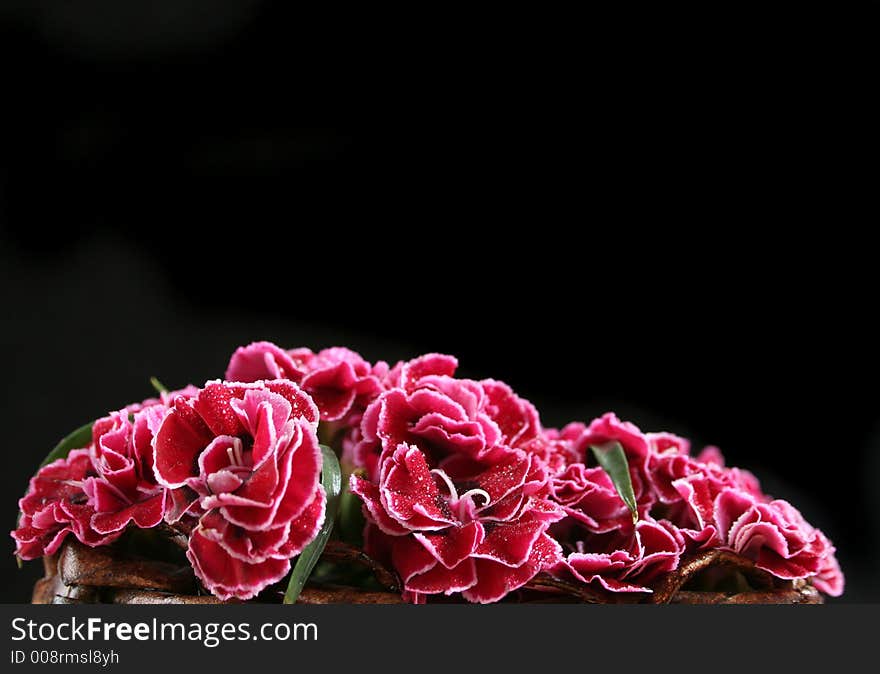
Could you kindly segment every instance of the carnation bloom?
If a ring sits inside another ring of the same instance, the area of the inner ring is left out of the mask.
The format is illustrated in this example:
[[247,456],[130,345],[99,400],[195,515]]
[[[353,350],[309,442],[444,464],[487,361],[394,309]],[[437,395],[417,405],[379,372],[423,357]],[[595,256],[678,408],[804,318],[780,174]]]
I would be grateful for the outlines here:
[[291,355],[286,351],[268,341],[259,341],[239,348],[233,353],[225,374],[226,381],[253,382],[262,380],[289,379],[297,383],[301,381],[305,373],[305,366],[301,359]]
[[545,467],[550,475],[554,476],[565,471],[568,466],[582,462],[580,454],[575,448],[573,442],[557,429],[543,429],[542,432],[526,440],[520,444],[520,449],[536,457]]
[[373,365],[364,360],[358,353],[342,347],[332,347],[308,356],[303,355],[306,367],[306,373],[300,385],[315,401],[321,413],[321,421],[339,421],[348,426],[358,423],[365,408],[385,389],[382,381],[388,370],[387,364],[381,361]]
[[512,451],[463,483],[456,480],[439,468],[430,468],[430,458],[416,447],[401,442],[396,450],[382,452],[378,481],[373,481],[352,475],[350,489],[362,499],[367,520],[366,553],[394,567],[402,580],[405,597],[415,602],[421,602],[425,595],[461,593],[468,601],[481,603],[494,602],[531,580],[538,572],[557,563],[561,552],[557,543],[545,533],[548,526],[562,517],[562,511],[550,502],[535,496],[541,485],[531,481],[533,459],[522,451]]
[[779,578],[792,579],[815,577],[814,583],[823,591],[834,596],[842,594],[844,582],[834,555],[834,548],[823,534],[806,522],[799,511],[783,499],[762,503],[744,490],[726,489],[716,498],[714,506],[714,520],[724,547],[755,562],[756,566]]
[[696,458],[670,450],[652,455],[649,461],[649,473],[654,493],[664,516],[676,524],[687,539],[691,547],[709,548],[718,546],[721,542],[714,518],[715,500],[720,493],[727,489],[741,490],[762,501],[770,500],[761,492],[757,479],[747,471],[724,467],[723,458],[716,448],[709,448]]
[[[618,530],[632,524],[632,515],[628,507],[623,501],[605,470],[600,467],[588,467],[582,463],[572,463],[550,480],[550,489],[555,501],[562,505],[567,515],[582,523],[590,532],[601,533]],[[631,469],[631,478],[637,498],[640,516],[644,517],[653,503],[653,498],[644,497],[646,490],[638,473]]]
[[648,518],[639,520],[634,526],[630,523],[628,528],[622,527],[603,535],[586,533],[579,537],[572,552],[562,559],[553,570],[553,574],[565,576],[566,572],[578,581],[597,584],[611,592],[651,592],[650,583],[661,575],[675,570],[685,549],[683,537],[671,523]]
[[586,464],[591,458],[590,447],[610,442],[619,442],[628,460],[630,476],[639,514],[643,518],[654,504],[656,499],[652,490],[647,465],[652,452],[651,438],[632,423],[620,420],[614,413],[609,412],[594,420],[588,425],[577,422],[566,425],[559,434],[559,439],[569,447],[571,452],[581,459],[577,462],[569,461],[565,469],[555,476],[551,485],[558,501],[564,505],[571,516],[581,521],[591,532],[600,533],[617,529],[631,522],[632,516],[605,471],[599,467],[587,468]]
[[94,422],[92,431],[93,441],[89,451],[93,468],[98,475],[84,479],[83,488],[95,512],[91,525],[98,533],[109,534],[122,531],[130,521],[140,528],[151,528],[163,521],[165,501],[165,489],[156,482],[153,470],[153,438],[168,409],[160,403],[140,409],[130,417],[126,409]]
[[816,575],[811,577],[812,584],[819,590],[833,597],[837,597],[843,594],[845,583],[845,579],[835,555],[835,549],[829,540],[821,532],[817,530],[817,534],[824,540],[828,553],[824,558],[820,568]]
[[360,441],[353,451],[356,466],[364,468],[371,477],[378,478],[378,457],[384,451],[393,451],[402,443],[414,445],[428,455],[433,463],[458,479],[476,473],[539,436],[541,431],[537,412],[529,402],[517,396],[506,384],[493,380],[478,381],[453,377],[458,363],[454,357],[438,354],[428,354],[396,366],[389,374],[388,384],[391,388],[376,399],[365,411],[361,425]]
[[[552,533],[560,540],[568,554],[553,569],[554,574],[599,586],[611,592],[651,592],[649,584],[660,575],[675,569],[685,548],[685,540],[672,523],[664,520],[656,521],[648,515],[656,500],[651,484],[647,467],[653,446],[650,438],[631,423],[621,421],[610,412],[587,426],[579,423],[568,424],[560,433],[560,440],[568,444],[582,459],[577,462],[570,462],[550,479],[550,492],[554,501],[562,505],[567,517]],[[640,519],[634,526],[632,514],[605,470],[599,466],[588,467],[585,462],[590,455],[589,447],[611,441],[619,442],[628,458],[630,477]]]
[[388,371],[387,363],[380,362],[372,366],[357,353],[344,347],[333,347],[314,353],[308,349],[283,350],[270,342],[255,342],[245,347],[241,347],[233,354],[226,372],[226,380],[248,382],[272,379],[289,379],[300,385],[312,398],[320,411],[322,421],[341,421],[346,426],[357,424],[364,409],[384,388],[382,382]]
[[758,567],[781,579],[811,578],[818,589],[834,597],[842,593],[844,580],[834,555],[834,548],[822,532],[808,524],[797,509],[784,500],[773,500],[762,492],[757,479],[749,471],[725,467],[723,458],[716,448],[708,448],[697,459],[672,452],[652,456],[650,463],[652,480],[658,500],[663,505],[667,517],[674,522],[691,547],[726,549],[754,561]]
[[317,534],[325,514],[325,494],[318,480],[321,468],[321,456],[316,434],[318,411],[310,397],[288,379],[250,383],[210,382],[194,398],[179,398],[160,426],[155,439],[154,470],[158,482],[171,490],[176,507],[165,516],[172,521],[183,516],[200,516],[190,538],[188,556],[198,577],[211,592],[222,599],[248,599],[289,573],[291,557],[299,553]]
[[198,390],[190,386],[180,390],[160,393],[160,397],[134,403],[95,422],[92,427],[92,441],[88,447],[71,450],[67,456],[41,468],[31,481],[28,492],[19,504],[22,515],[17,529],[12,533],[20,558],[29,559],[56,552],[67,534],[71,533],[81,542],[92,547],[109,544],[119,537],[129,523],[141,528],[150,528],[162,521],[165,503],[165,489],[156,483],[153,473],[153,435],[172,401],[193,395]]
[[[757,480],[749,471],[726,467],[721,452],[709,446],[697,457],[690,456],[690,442],[671,433],[642,433],[637,427],[608,413],[587,425],[576,423],[549,437],[556,442],[567,443],[581,458],[580,462],[568,461],[553,473],[550,482],[550,497],[562,506],[568,517],[551,530],[567,552],[565,560],[554,568],[555,573],[598,584],[610,591],[650,591],[650,582],[660,574],[676,569],[682,554],[699,549],[725,549],[755,561],[756,565],[781,579],[810,578],[819,590],[835,596],[843,591],[843,578],[827,537],[804,521],[800,513],[785,501],[774,501],[763,493]],[[640,520],[633,529],[629,512],[604,469],[586,466],[589,446],[617,440],[626,452]]]
[[630,422],[620,420],[613,412],[609,412],[594,420],[587,426],[578,422],[573,422],[562,429],[561,436],[571,442],[573,447],[581,456],[582,460],[586,460],[590,446],[599,445],[608,442],[619,442],[624,450],[630,464],[642,471],[652,449],[649,436],[641,432],[639,428]]
[[95,510],[88,502],[88,498],[83,489],[83,481],[94,475],[89,449],[71,450],[66,458],[59,459],[41,468],[31,480],[27,494],[18,502],[22,515],[17,529],[11,534],[16,543],[16,554],[21,558],[27,560],[55,553],[68,534],[72,534],[81,542],[92,547],[110,543],[118,537],[119,533],[100,534],[92,528],[92,520]]

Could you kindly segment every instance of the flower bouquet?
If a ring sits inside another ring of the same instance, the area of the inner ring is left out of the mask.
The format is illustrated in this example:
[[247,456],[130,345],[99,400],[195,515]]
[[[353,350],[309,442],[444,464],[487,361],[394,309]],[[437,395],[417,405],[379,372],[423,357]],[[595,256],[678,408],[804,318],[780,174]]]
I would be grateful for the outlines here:
[[266,341],[236,349],[222,379],[170,392],[153,379],[158,396],[117,410],[71,433],[47,456],[20,502],[20,519],[12,534],[19,560],[43,559],[47,575],[35,586],[33,602],[196,603],[256,601],[332,603],[473,602],[817,603],[843,592],[844,581],[832,543],[789,503],[766,495],[751,472],[727,466],[714,446],[692,455],[688,440],[669,433],[647,433],[609,413],[589,423],[573,422],[560,430],[543,428],[536,408],[501,381],[458,379],[456,358],[433,353],[390,367],[384,362],[371,364],[347,348],[285,350]]

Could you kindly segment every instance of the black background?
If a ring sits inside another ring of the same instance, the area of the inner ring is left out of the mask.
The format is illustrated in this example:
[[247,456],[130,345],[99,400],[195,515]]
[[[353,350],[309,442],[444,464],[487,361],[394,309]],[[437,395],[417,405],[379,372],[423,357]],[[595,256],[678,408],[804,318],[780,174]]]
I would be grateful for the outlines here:
[[[436,17],[374,17],[387,31],[374,31],[358,21],[306,17],[284,6],[253,0],[236,2],[18,3],[3,5],[0,55],[6,68],[0,167],[4,466],[2,511],[11,530],[19,497],[39,460],[68,429],[150,393],[150,374],[172,387],[222,376],[229,355],[239,344],[266,338],[287,347],[346,344],[370,359],[397,360],[433,350],[457,354],[464,375],[504,379],[537,404],[548,426],[615,410],[647,430],[667,429],[722,448],[731,463],[753,469],[772,494],[789,499],[834,540],[849,584],[844,600],[875,601],[880,524],[875,251],[865,231],[876,223],[875,184],[867,167],[875,147],[866,81],[853,68],[861,57],[794,30],[718,32],[723,16],[707,18],[711,30],[659,32],[653,16],[638,14],[576,22],[557,17],[511,24],[509,16],[453,18],[455,32]],[[27,601],[39,563],[16,572],[10,542],[2,571],[4,601]]]

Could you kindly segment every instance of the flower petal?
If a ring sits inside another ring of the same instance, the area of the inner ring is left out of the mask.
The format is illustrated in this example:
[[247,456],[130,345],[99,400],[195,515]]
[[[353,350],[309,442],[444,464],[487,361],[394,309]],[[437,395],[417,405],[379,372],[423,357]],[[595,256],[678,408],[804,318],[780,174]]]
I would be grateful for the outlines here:
[[530,468],[531,458],[523,452],[518,450],[511,450],[482,473],[476,480],[480,488],[487,492],[490,496],[490,503],[496,503],[523,485]]
[[442,593],[447,595],[468,590],[477,582],[477,576],[474,560],[466,559],[450,570],[441,564],[436,564],[425,572],[411,576],[405,584],[405,591],[422,594],[437,594]]
[[272,379],[289,379],[299,382],[304,373],[297,361],[286,352],[272,343],[263,341],[253,343],[237,349],[231,358],[225,374],[225,379],[229,381],[248,382]]
[[384,533],[393,536],[399,536],[409,534],[411,530],[403,526],[387,514],[381,503],[379,488],[376,484],[352,474],[350,480],[350,491],[361,499],[365,510],[364,515],[367,520],[373,522]]
[[195,409],[193,399],[180,398],[176,401],[173,409],[164,419],[157,434],[154,445],[154,471],[157,482],[169,489],[183,486],[187,478],[198,474],[197,460],[200,454],[215,437]]
[[413,389],[422,377],[433,375],[440,375],[453,376],[458,365],[457,359],[453,356],[431,353],[419,357],[409,361],[402,366],[400,373],[400,380],[395,385],[408,391]]
[[233,557],[216,542],[209,539],[197,528],[191,536],[187,553],[196,575],[209,591],[222,600],[235,599],[245,600],[253,598],[263,589],[285,577],[290,570],[290,559],[269,558],[259,563],[249,563]]
[[401,444],[393,453],[387,472],[380,488],[381,501],[385,511],[402,525],[412,530],[432,530],[441,529],[458,522],[451,513],[445,499],[441,495],[427,464],[424,454],[416,448]]
[[510,522],[491,525],[487,524],[485,537],[474,553],[474,557],[491,560],[500,564],[511,567],[518,567],[527,561],[532,553],[532,549],[538,539],[546,530],[549,523],[536,513],[529,510],[518,519]]
[[91,517],[91,527],[100,534],[108,534],[122,531],[130,522],[143,529],[150,528],[158,525],[163,519],[164,511],[164,493],[159,493],[147,499],[130,505],[124,509],[112,512],[98,513]]
[[463,596],[469,601],[477,603],[489,603],[498,601],[508,594],[529,582],[541,571],[552,567],[558,563],[561,558],[561,548],[557,542],[545,534],[536,541],[526,562],[518,567],[512,567],[487,559],[475,559],[475,565],[478,581],[474,586],[463,592]]
[[351,363],[345,361],[341,361],[331,366],[313,371],[306,375],[302,382],[303,389],[310,394],[318,407],[322,421],[337,421],[348,413],[357,396],[356,389],[358,378]]
[[448,569],[452,569],[473,554],[480,544],[484,536],[483,527],[477,522],[471,522],[461,527],[450,527],[439,533],[415,533],[414,538],[420,542],[440,563]]
[[402,536],[389,539],[391,562],[405,585],[411,578],[424,573],[438,565],[437,559],[420,543],[410,536]]
[[217,381],[208,382],[195,399],[193,405],[196,410],[213,435],[221,435],[238,436],[246,434],[246,430],[232,406],[231,401],[242,396],[244,386],[235,387]]
[[312,499],[295,519],[290,522],[290,528],[287,540],[278,550],[278,554],[285,557],[291,557],[300,553],[310,543],[315,539],[324,522],[326,511],[326,497],[323,487],[319,485]]

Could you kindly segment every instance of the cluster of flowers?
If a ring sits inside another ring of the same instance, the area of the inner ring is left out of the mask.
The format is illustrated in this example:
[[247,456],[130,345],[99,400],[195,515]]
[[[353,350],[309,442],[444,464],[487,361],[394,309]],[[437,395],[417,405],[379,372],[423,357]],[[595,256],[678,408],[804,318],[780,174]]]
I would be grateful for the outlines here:
[[[68,533],[89,546],[109,544],[129,526],[148,528],[163,524],[189,533],[187,556],[203,585],[220,598],[249,599],[290,572],[290,562],[316,535],[326,515],[317,427],[342,450],[343,465],[351,472],[349,488],[364,504],[364,552],[398,572],[405,598],[418,604],[432,594],[460,594],[470,602],[496,602],[542,572],[613,592],[651,592],[652,584],[679,566],[684,555],[707,549],[726,549],[753,561],[757,567],[783,579],[809,579],[816,588],[834,597],[842,593],[844,581],[831,542],[789,503],[769,498],[748,471],[726,467],[719,451],[711,447],[694,457],[686,440],[668,433],[647,433],[609,413],[589,423],[572,423],[560,430],[543,428],[536,408],[499,381],[456,378],[457,359],[432,353],[394,366],[369,363],[348,348],[287,350],[259,341],[234,352],[223,381],[208,382],[202,389],[190,387],[121,410],[93,424],[92,443],[39,470],[21,504],[20,526],[12,533],[20,558],[30,559],[55,552]],[[590,447],[618,442],[626,455],[637,511],[635,518],[604,468],[588,465]]]

